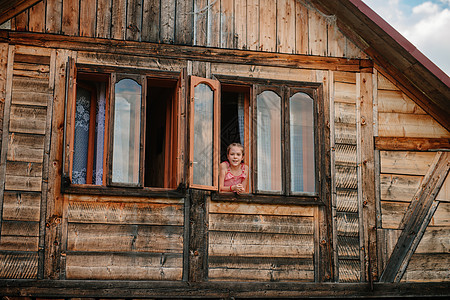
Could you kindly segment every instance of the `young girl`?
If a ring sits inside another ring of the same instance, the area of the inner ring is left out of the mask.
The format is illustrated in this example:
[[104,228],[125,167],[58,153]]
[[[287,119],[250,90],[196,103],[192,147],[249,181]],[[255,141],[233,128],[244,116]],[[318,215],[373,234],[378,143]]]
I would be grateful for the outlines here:
[[219,186],[220,192],[235,192],[238,194],[243,193],[247,191],[248,177],[249,169],[247,165],[243,163],[244,153],[244,148],[241,144],[237,143],[233,143],[228,146],[227,151],[227,155],[228,161],[225,161],[220,164],[219,182]]

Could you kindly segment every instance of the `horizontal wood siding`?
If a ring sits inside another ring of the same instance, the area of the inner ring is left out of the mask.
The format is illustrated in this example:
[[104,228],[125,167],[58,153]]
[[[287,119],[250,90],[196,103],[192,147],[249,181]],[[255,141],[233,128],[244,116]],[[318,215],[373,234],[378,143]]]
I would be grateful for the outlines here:
[[107,197],[101,196],[91,197],[71,195],[69,201],[67,216],[67,244],[66,273],[67,279],[82,279],[173,280],[180,280],[183,272],[183,241],[184,207],[182,201],[169,201],[154,199],[141,199],[137,202],[132,200],[124,202],[122,197]]
[[193,45],[235,49],[243,49],[283,53],[293,53],[352,58],[366,58],[362,51],[349,40],[337,29],[336,20],[323,14],[312,5],[293,0],[278,0],[274,1],[258,0],[191,0],[187,1],[169,0],[165,1],[145,0],[48,0],[37,4],[13,19],[12,30],[23,31],[44,32],[77,36],[94,37],[188,45]]
[[234,281],[314,281],[314,266],[313,261],[314,245],[313,241],[314,231],[313,212],[312,208],[306,207],[275,205],[260,205],[239,203],[217,202],[211,202],[209,213],[209,243],[208,274],[209,280]]
[[[4,141],[7,145],[3,206],[0,246],[0,254],[7,260],[2,262],[2,278],[36,278],[38,273],[38,253],[40,242],[40,226],[42,211],[42,187],[43,181],[45,141],[47,137],[48,105],[52,99],[53,93],[50,87],[51,68],[49,51],[31,47],[15,47],[14,60],[11,76],[12,84],[8,139]],[[44,15],[44,1],[30,10],[30,26],[39,31],[44,31],[44,20],[36,19],[39,14]]]

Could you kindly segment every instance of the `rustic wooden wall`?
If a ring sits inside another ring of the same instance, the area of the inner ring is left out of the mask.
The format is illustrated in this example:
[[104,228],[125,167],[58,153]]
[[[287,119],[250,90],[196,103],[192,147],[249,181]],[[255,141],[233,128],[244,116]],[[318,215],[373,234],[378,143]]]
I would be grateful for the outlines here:
[[[387,149],[379,151],[380,161],[380,196],[379,251],[380,267],[385,267],[402,232],[404,224],[401,224],[406,212],[411,208],[411,203],[417,192],[423,189],[423,184],[424,177],[432,166],[436,151],[428,151],[425,141],[431,144],[433,139],[444,140],[450,138],[450,133],[429,116],[391,81],[379,73],[378,78],[378,130],[379,137],[391,142],[391,150]],[[411,258],[402,281],[449,281],[449,271],[447,267],[450,259],[449,226],[449,207],[450,197],[448,193],[448,177],[435,200],[439,203],[425,232],[418,247]],[[408,138],[411,149],[400,151],[394,149],[393,143],[402,138]]]
[[367,58],[361,51],[337,29],[334,17],[325,15],[305,0],[129,0],[43,0],[14,18],[11,23],[11,30],[41,32],[78,36],[175,44],[192,45],[233,49],[243,49],[272,52],[306,54],[326,56],[356,58]]
[[14,46],[9,46],[6,73],[6,91],[2,145],[2,153],[0,166],[2,175],[1,196],[2,203],[0,253],[2,266],[0,272],[2,278],[38,278],[38,268],[42,268],[42,260],[44,240],[45,211],[47,180],[47,168],[50,134],[50,124],[52,109],[55,52],[51,50]]

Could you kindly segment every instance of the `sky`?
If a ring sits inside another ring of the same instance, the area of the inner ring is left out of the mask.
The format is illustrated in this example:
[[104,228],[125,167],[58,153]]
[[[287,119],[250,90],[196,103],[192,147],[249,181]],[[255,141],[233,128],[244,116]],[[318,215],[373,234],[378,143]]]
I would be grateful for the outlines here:
[[443,71],[450,76],[450,0],[362,0],[393,27]]

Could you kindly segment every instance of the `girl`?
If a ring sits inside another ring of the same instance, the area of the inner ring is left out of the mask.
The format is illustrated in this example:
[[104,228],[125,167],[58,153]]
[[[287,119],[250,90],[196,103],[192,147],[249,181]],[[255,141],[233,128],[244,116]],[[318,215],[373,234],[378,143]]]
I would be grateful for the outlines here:
[[244,155],[244,148],[241,144],[237,143],[233,143],[228,146],[227,151],[227,155],[228,161],[225,161],[220,164],[219,183],[219,192],[235,192],[239,194],[247,191],[248,177],[249,169],[247,165],[243,163]]

